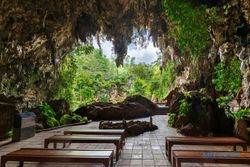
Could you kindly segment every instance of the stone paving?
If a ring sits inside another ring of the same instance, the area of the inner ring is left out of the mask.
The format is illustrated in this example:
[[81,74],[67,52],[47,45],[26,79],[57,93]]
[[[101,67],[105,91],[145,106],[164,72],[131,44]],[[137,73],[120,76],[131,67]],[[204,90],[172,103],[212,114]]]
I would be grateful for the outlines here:
[[[165,155],[165,136],[179,136],[179,135],[174,128],[170,128],[167,124],[168,116],[165,115],[153,116],[153,121],[159,128],[158,130],[151,132],[147,132],[143,134],[136,137],[128,137],[126,140],[126,144],[123,149],[119,160],[115,165],[117,167],[170,167],[172,166],[168,161]],[[58,134],[62,134],[63,131],[67,129],[98,128],[99,122],[93,122],[86,125],[71,127],[62,128],[50,131],[38,133],[32,138],[19,142],[13,143],[0,147],[0,156],[17,149],[22,147],[26,147],[43,148],[43,143],[44,139],[53,135]],[[89,164],[57,163],[25,163],[24,167],[90,167],[101,167],[101,164]],[[112,144],[88,144],[71,144],[68,148],[87,149],[116,149]],[[183,164],[183,167],[250,167],[250,165],[232,165],[220,164],[222,165],[214,164],[200,164]],[[177,146],[173,149],[197,149],[230,150],[233,148],[227,147],[222,147],[200,146]],[[12,162],[8,162],[6,167],[16,167],[18,163]],[[139,119],[142,120],[149,120],[149,118]]]

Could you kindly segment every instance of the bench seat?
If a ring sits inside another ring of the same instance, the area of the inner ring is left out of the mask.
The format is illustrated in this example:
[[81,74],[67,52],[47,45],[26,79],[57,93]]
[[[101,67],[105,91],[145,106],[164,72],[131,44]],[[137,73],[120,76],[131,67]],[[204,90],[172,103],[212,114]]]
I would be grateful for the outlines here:
[[78,129],[80,130],[76,129],[71,129],[73,130],[66,130],[64,131],[64,135],[73,135],[77,134],[82,135],[121,135],[123,143],[124,146],[125,144],[125,138],[126,136],[125,129]]
[[120,152],[121,152],[122,147],[122,143],[121,136],[110,136],[90,135],[56,135],[45,139],[44,143],[44,147],[47,148],[48,148],[49,144],[52,143],[54,144],[54,148],[58,147],[57,146],[57,143],[63,143],[65,146],[65,143],[111,143],[115,145],[116,147],[116,161],[118,161]]
[[165,142],[166,150],[166,155],[171,163],[171,156],[172,146],[177,145],[204,145],[221,146],[233,146],[235,152],[236,150],[236,146],[241,146],[243,149],[243,151],[247,151],[247,144],[245,141],[235,137],[186,137],[180,136],[182,137],[167,137],[165,138],[166,144]]
[[24,148],[12,152],[2,156],[1,159],[1,167],[5,167],[6,163],[9,161],[19,161],[19,167],[23,167],[23,163],[26,162],[59,162],[78,163],[100,163],[104,164],[105,167],[113,167],[113,151],[111,150],[102,150],[104,151],[97,150],[81,150],[53,149],[28,148]]
[[210,151],[192,150],[193,151],[185,150],[176,150],[174,151],[173,152],[173,167],[181,167],[181,163],[214,163],[219,164],[217,163],[224,164],[250,164],[250,152],[243,152],[223,151]]

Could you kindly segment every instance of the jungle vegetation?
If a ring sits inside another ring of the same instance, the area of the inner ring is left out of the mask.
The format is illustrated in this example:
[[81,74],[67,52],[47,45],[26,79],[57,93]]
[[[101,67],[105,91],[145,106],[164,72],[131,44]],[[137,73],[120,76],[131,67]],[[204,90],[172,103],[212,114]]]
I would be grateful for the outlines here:
[[126,97],[139,94],[159,102],[165,98],[174,80],[176,75],[174,71],[174,63],[172,62],[167,63],[163,69],[160,69],[160,58],[155,62],[151,64],[135,64],[133,58],[127,57],[123,66],[119,67],[115,65],[114,61],[110,60],[103,54],[101,50],[95,49],[90,45],[85,46],[81,46],[77,48],[66,57],[59,71],[59,75],[57,81],[57,89],[55,92],[55,99],[66,99],[70,104],[72,111],[81,106],[90,104],[94,102],[111,102],[115,103],[124,100]]

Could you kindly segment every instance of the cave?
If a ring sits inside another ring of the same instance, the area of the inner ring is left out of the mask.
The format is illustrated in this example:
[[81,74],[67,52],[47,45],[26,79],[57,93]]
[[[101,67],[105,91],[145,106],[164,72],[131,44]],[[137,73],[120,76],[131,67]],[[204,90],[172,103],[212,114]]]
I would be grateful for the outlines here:
[[[56,81],[60,74],[61,67],[71,52],[82,46],[87,46],[94,41],[100,47],[102,38],[112,43],[115,56],[115,64],[117,68],[127,66],[125,62],[129,45],[135,43],[135,39],[139,39],[142,45],[150,39],[155,47],[161,51],[161,61],[159,67],[159,74],[169,73],[177,75],[172,79],[168,76],[170,84],[163,84],[162,89],[166,93],[160,102],[170,107],[171,114],[176,115],[171,117],[172,124],[178,129],[181,125],[183,130],[190,131],[197,130],[196,123],[203,124],[201,120],[195,120],[189,127],[187,121],[198,115],[202,118],[207,116],[212,117],[217,113],[195,113],[208,104],[212,104],[208,110],[212,108],[218,110],[221,118],[225,118],[226,114],[232,115],[236,119],[242,119],[246,120],[243,124],[228,123],[232,131],[232,124],[236,126],[237,135],[249,141],[249,127],[248,119],[250,103],[250,48],[249,43],[250,5],[248,0],[233,1],[209,1],[199,0],[185,1],[175,0],[95,0],[91,1],[83,0],[66,0],[29,1],[3,0],[0,4],[0,85],[1,94],[0,99],[0,139],[13,124],[15,114],[27,111],[44,102],[52,102],[58,85]],[[190,118],[183,117],[177,113],[184,105],[183,113],[187,112],[190,106],[195,112],[190,114]],[[205,134],[201,133],[202,125],[196,135],[211,135],[211,131],[222,132],[215,127],[208,129]],[[244,117],[236,112],[244,113]],[[244,132],[240,130],[243,126]],[[222,126],[218,121],[217,125]],[[167,86],[169,90],[165,91]]]

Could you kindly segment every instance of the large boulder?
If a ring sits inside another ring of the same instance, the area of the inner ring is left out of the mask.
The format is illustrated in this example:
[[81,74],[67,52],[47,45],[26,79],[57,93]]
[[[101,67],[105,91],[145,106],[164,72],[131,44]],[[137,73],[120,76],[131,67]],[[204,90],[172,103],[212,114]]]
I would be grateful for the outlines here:
[[22,99],[14,97],[13,96],[9,97],[6,96],[2,94],[0,96],[0,140],[6,137],[6,133],[13,127],[13,123],[15,114],[19,113],[18,112],[16,108],[17,108],[17,103]]
[[127,119],[131,119],[150,116],[152,114],[153,116],[155,110],[157,110],[157,106],[149,100],[146,98],[142,96],[137,95],[135,96],[129,97],[122,102],[120,103],[115,104],[109,103],[94,103],[90,105],[82,107],[76,110],[75,113],[80,115],[82,116],[86,116],[90,119],[95,120],[122,120],[123,118]]

